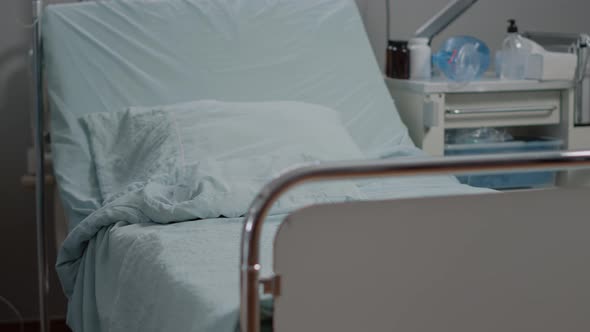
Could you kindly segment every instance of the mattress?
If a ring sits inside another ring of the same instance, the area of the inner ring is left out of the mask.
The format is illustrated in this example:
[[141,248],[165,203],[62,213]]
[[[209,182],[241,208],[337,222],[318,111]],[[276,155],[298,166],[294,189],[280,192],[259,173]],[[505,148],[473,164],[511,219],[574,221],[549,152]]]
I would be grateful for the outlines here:
[[[223,332],[236,331],[238,322],[239,298],[239,250],[242,220],[238,219],[211,219],[165,225],[149,224],[132,225],[122,222],[101,230],[90,242],[80,265],[74,291],[69,303],[68,324],[76,331],[96,332],[103,331],[119,332],[126,331],[210,331]],[[482,193],[490,191],[461,185],[455,179],[448,177],[423,177],[362,182],[360,187],[368,198],[375,199],[433,196]],[[261,255],[262,277],[271,273],[272,245],[277,228],[284,216],[272,216],[266,220],[261,240]]]
[[383,81],[354,0],[232,0],[222,1],[200,0],[131,0],[127,1],[101,1],[47,6],[42,31],[49,100],[51,111],[51,132],[56,181],[72,228],[101,205],[101,200],[91,166],[88,147],[77,119],[81,115],[93,112],[119,111],[126,107],[164,105],[201,99],[212,99],[226,101],[272,101],[293,100],[326,106],[339,111],[353,138],[368,157],[384,157],[400,144],[412,145]]
[[[99,209],[104,199],[99,192],[87,140],[79,123],[79,117],[87,113],[119,111],[131,106],[154,106],[205,99],[228,101],[299,101],[326,106],[339,111],[353,139],[367,157],[390,157],[402,147],[414,148],[384,83],[365,33],[359,13],[353,0],[149,0],[91,2],[47,6],[43,22],[44,55],[51,115],[51,134],[55,176],[71,229],[93,237],[88,241],[78,241],[70,235],[66,240],[81,256],[59,275],[69,297],[68,322],[75,331],[230,331],[237,327],[239,237],[241,228],[241,219],[212,219],[166,225],[132,224],[127,219],[107,227],[83,228],[80,222]],[[462,185],[452,178],[424,178],[363,183],[362,187],[372,199],[482,192]],[[269,268],[271,238],[282,216],[273,216],[266,228],[263,243],[263,267]]]

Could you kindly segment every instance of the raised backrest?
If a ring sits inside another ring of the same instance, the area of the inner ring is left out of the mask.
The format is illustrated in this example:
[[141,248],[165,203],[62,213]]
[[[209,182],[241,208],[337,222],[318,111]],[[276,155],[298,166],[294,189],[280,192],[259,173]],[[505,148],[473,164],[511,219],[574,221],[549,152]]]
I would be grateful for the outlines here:
[[130,106],[151,106],[202,99],[238,101],[294,100],[324,105],[339,110],[351,134],[368,157],[383,156],[400,144],[411,144],[386,88],[366,35],[354,0],[130,0],[89,2],[48,6],[45,12],[43,29],[45,64],[52,115],[51,126],[55,171],[63,200],[73,225],[97,208],[101,202],[90,167],[88,147],[77,120],[80,115],[92,112],[118,111]]

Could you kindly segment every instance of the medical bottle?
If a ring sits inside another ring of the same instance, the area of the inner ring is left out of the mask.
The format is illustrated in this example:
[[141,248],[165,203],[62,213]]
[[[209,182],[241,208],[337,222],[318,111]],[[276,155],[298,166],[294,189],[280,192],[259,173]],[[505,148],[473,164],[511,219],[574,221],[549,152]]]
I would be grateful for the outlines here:
[[500,67],[501,65],[500,78],[505,79],[520,80],[525,78],[525,72],[527,64],[528,56],[530,52],[530,45],[518,32],[518,28],[514,19],[508,20],[509,26],[507,30],[508,34],[504,40],[502,46]]
[[388,43],[386,53],[386,68],[385,72],[388,77],[394,77],[393,74],[393,60],[394,48],[393,41],[389,40]]
[[410,53],[410,79],[421,79],[423,80],[431,78],[431,49],[429,45],[429,38],[414,38],[409,41],[408,46]]
[[409,68],[410,62],[408,46],[408,41],[390,41],[389,44],[391,47],[391,77],[398,79],[409,79]]

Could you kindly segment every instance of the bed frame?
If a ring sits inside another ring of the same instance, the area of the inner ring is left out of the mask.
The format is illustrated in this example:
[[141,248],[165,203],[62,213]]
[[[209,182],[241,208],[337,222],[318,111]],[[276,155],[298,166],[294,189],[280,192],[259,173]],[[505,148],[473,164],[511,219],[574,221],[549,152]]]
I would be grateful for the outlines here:
[[422,161],[385,161],[354,163],[319,164],[293,170],[269,183],[256,198],[248,212],[243,230],[241,253],[241,298],[240,309],[241,331],[260,332],[260,286],[274,298],[274,331],[383,331],[394,327],[401,331],[528,331],[547,332],[559,330],[586,331],[590,328],[590,264],[590,242],[586,239],[590,231],[586,206],[590,193],[590,188],[562,188],[527,192],[318,205],[292,213],[281,226],[275,239],[273,276],[260,280],[259,242],[265,216],[274,202],[288,189],[305,182],[384,176],[412,176],[430,174],[460,174],[487,171],[514,171],[536,169],[557,169],[590,166],[590,151],[430,159]]
[[[297,331],[324,328],[329,331],[383,330],[394,325],[391,319],[394,311],[381,311],[368,315],[373,309],[382,308],[394,310],[406,301],[397,287],[379,287],[408,281],[396,266],[368,264],[389,259],[412,259],[423,264],[422,274],[409,275],[414,278],[436,272],[434,263],[448,261],[460,248],[454,243],[465,243],[482,226],[507,248],[514,248],[521,258],[532,251],[518,251],[518,243],[525,243],[532,248],[541,249],[551,236],[567,240],[566,244],[554,251],[549,264],[535,256],[530,269],[517,270],[528,275],[540,271],[548,273],[561,262],[573,262],[568,267],[576,270],[559,270],[555,280],[570,281],[569,285],[579,285],[584,280],[590,280],[590,272],[586,266],[574,263],[589,258],[590,248],[579,236],[589,234],[590,226],[583,218],[567,218],[556,221],[556,211],[567,211],[575,215],[587,214],[583,200],[590,193],[590,189],[560,189],[538,192],[466,197],[456,197],[319,205],[296,212],[287,217],[276,238],[274,276],[260,280],[259,246],[262,226],[269,209],[281,194],[294,186],[310,181],[385,176],[404,176],[434,174],[446,174],[523,169],[551,169],[590,166],[590,151],[467,158],[449,158],[420,161],[382,161],[355,163],[316,164],[293,170],[269,183],[255,199],[245,219],[242,239],[240,275],[240,323],[242,332],[259,332],[259,286],[274,297],[275,311],[274,324],[276,331]],[[36,171],[36,217],[40,331],[49,330],[47,310],[48,278],[45,221],[44,116],[42,63],[40,25],[43,0],[33,0],[33,52]],[[558,304],[572,306],[567,314],[562,311],[555,321],[562,327],[590,326],[583,304],[589,305],[588,287],[580,289],[583,296],[577,298],[569,293]],[[501,286],[523,286],[526,279],[508,279],[512,260],[498,253],[495,261]],[[520,232],[521,237],[510,237],[516,220],[506,215],[511,209],[517,216],[519,230],[540,230],[541,237]],[[454,308],[447,308],[421,328],[433,330]],[[462,264],[445,281],[460,282],[470,266]],[[408,235],[419,250],[406,255],[402,250],[404,243],[402,234]],[[474,299],[469,292],[462,291],[458,303],[466,309]],[[474,248],[474,254],[488,253],[497,247],[486,242]],[[527,313],[546,314],[555,306],[532,307]],[[549,295],[563,289],[554,283],[542,283]],[[463,214],[465,218],[454,218],[455,212],[465,208],[466,201],[471,205]],[[367,288],[349,287],[359,280],[371,283]],[[478,271],[486,271],[482,264],[471,265],[475,278]],[[500,307],[499,302],[484,306],[489,312]],[[453,227],[442,228],[433,214]],[[346,299],[356,299],[343,306],[330,306]],[[425,229],[436,229],[435,237],[428,238]],[[407,322],[398,326],[403,330],[417,326]],[[479,288],[490,295],[498,287]],[[362,220],[364,228],[358,227],[358,219],[368,215],[372,218]],[[573,283],[567,278],[575,274],[583,277]],[[321,245],[329,235],[330,251]],[[479,282],[466,289],[472,290],[485,285]],[[523,319],[514,318],[506,322],[524,323]],[[423,301],[431,301],[427,294],[417,298]],[[370,301],[377,301],[370,310],[365,310]],[[391,219],[392,215],[400,216],[401,223]],[[334,220],[338,220],[338,233],[334,231]],[[314,294],[314,305],[306,298]],[[469,328],[474,325],[464,324],[455,327]],[[424,250],[437,255],[423,255]],[[531,215],[533,206],[540,209]],[[317,307],[325,310],[318,315]],[[351,292],[342,297],[343,290]],[[477,323],[477,318],[467,323]],[[365,274],[369,269],[375,273]],[[532,296],[532,291],[523,295]]]

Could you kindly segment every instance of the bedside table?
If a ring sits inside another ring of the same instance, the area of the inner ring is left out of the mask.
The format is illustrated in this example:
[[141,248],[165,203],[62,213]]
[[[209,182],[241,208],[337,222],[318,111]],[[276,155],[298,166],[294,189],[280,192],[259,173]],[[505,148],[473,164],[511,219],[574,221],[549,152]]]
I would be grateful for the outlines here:
[[[495,78],[487,78],[461,86],[442,79],[436,79],[425,81],[386,79],[386,83],[402,119],[408,128],[410,136],[416,145],[432,156],[445,156],[445,132],[451,129],[493,127],[507,128],[508,133],[517,136],[551,137],[563,140],[563,150],[590,149],[590,126],[578,127],[574,126],[574,98],[573,83],[568,81],[553,81],[543,82],[527,80],[517,81],[500,80]],[[590,171],[577,171],[575,172],[560,172],[558,183],[567,184],[590,184]]]

